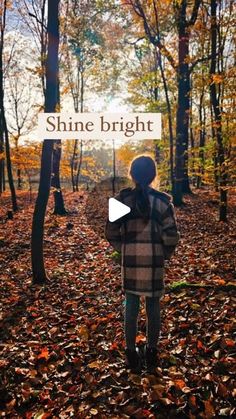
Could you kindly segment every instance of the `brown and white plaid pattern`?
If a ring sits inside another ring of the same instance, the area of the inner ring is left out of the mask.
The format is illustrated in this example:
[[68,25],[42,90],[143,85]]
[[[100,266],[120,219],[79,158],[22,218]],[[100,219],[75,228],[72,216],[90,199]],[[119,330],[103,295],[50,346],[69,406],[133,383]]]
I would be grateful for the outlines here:
[[121,270],[124,290],[130,292],[141,295],[150,296],[164,295],[164,260],[169,259],[175,248],[179,240],[179,234],[177,230],[174,208],[169,195],[149,188],[149,197],[151,209],[151,217],[146,221],[138,214],[134,208],[134,189],[128,188],[121,191],[115,198],[127,205],[131,207],[131,212],[117,221],[112,223],[107,220],[106,229],[106,238],[116,250],[121,251]]

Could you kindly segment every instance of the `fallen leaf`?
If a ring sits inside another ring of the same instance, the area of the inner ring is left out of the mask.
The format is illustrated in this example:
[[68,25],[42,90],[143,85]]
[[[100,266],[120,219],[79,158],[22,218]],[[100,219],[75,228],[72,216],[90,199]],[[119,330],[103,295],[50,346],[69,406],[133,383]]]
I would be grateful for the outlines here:
[[46,359],[46,361],[49,357],[49,352],[47,348],[46,347],[42,348],[42,349],[40,353],[37,357],[39,359]]
[[205,412],[206,416],[207,419],[210,419],[215,417],[215,411],[213,406],[211,400],[208,400],[204,401]]

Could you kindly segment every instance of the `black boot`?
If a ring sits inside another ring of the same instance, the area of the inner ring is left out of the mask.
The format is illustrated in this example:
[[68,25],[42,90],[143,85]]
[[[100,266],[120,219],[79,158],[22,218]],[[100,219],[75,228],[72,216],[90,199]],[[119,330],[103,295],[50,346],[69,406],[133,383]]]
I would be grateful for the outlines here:
[[148,371],[154,371],[157,366],[157,349],[155,348],[148,348],[146,345],[145,350],[146,366]]
[[127,367],[132,371],[130,372],[135,373],[137,374],[141,373],[141,360],[139,355],[138,350],[134,350],[126,349],[125,352],[126,357],[126,361]]

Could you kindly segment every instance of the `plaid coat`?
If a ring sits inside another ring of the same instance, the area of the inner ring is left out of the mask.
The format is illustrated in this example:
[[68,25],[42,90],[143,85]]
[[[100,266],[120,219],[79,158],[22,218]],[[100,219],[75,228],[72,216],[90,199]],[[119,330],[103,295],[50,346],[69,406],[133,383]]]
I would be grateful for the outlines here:
[[115,198],[132,208],[131,212],[125,216],[114,222],[107,221],[105,234],[107,239],[116,251],[121,252],[121,271],[124,291],[131,293],[148,296],[162,296],[164,293],[164,260],[170,258],[179,240],[179,234],[177,230],[174,208],[169,195],[155,190],[151,188],[148,189],[151,211],[148,221],[143,220],[134,208],[134,191],[132,188],[123,189]]

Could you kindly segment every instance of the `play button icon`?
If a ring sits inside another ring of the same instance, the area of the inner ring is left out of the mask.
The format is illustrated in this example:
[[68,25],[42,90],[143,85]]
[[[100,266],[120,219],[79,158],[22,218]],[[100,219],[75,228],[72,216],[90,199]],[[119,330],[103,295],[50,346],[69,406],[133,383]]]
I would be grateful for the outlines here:
[[109,204],[108,209],[109,207],[109,213],[108,217],[110,222],[113,222],[124,216],[129,213],[130,213],[131,209],[131,208],[114,198],[109,198]]

